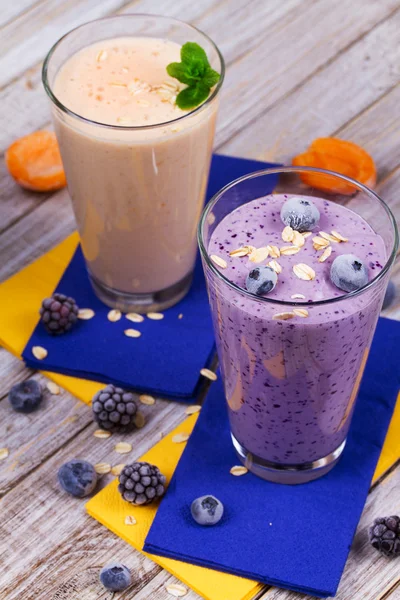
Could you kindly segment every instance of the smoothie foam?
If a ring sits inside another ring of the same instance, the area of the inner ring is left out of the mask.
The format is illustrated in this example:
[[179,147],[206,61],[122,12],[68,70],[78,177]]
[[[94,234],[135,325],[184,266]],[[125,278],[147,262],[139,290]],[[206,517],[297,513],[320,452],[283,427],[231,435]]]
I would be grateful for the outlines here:
[[[271,302],[263,302],[245,295],[210,277],[208,284],[218,348],[229,411],[232,432],[236,439],[246,450],[265,461],[287,465],[299,465],[318,460],[337,450],[346,438],[362,373],[382,300],[382,289],[372,289],[355,297],[345,298],[344,292],[331,283],[329,275],[331,263],[338,254],[355,254],[368,266],[370,280],[376,276],[386,262],[385,243],[360,216],[343,206],[323,199],[311,197],[321,214],[319,223],[298,253],[276,258],[282,269],[275,289],[266,296]],[[248,257],[234,258],[228,254],[241,246],[250,245],[258,248],[273,244],[279,247],[291,245],[282,240],[283,224],[280,217],[280,210],[288,195],[274,194],[242,205],[223,219],[212,234],[207,254],[222,257],[228,265],[220,273],[244,290],[247,273],[256,266]],[[313,239],[321,231],[329,233],[333,230],[348,238],[347,242],[330,242],[333,254],[324,262],[317,262],[323,251],[314,250]],[[287,320],[277,319],[276,314],[295,309],[272,302],[281,300],[296,303],[299,309],[303,303],[333,299],[341,296],[342,300],[318,306],[306,305],[307,317],[296,316]],[[295,276],[292,266],[303,262],[316,271],[315,279],[305,281]],[[304,300],[290,298],[296,294],[304,295]],[[271,256],[259,264],[268,264]]]

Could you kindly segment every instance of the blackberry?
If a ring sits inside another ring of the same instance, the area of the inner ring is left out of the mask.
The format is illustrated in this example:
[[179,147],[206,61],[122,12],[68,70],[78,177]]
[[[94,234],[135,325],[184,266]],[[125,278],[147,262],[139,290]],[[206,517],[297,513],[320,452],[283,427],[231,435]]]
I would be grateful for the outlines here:
[[37,381],[31,379],[14,385],[9,392],[9,401],[13,409],[18,412],[25,413],[30,413],[36,410],[39,406],[42,400],[42,392],[41,387]]
[[79,309],[74,299],[63,294],[55,293],[52,297],[44,299],[40,309],[41,321],[48,332],[52,335],[62,335],[71,329],[78,319],[78,313]]
[[389,516],[375,519],[373,524],[369,530],[369,535],[370,541],[373,547],[386,556],[400,556],[400,516]]
[[92,400],[93,417],[101,428],[113,432],[117,432],[124,433],[130,431],[135,426],[135,418],[137,411],[137,406],[134,400],[133,394],[111,384],[110,384],[95,394]]
[[166,477],[161,473],[157,467],[146,462],[136,462],[130,465],[126,465],[123,469],[119,477],[119,481],[118,490],[124,500],[133,504],[140,505],[149,504],[154,500],[163,496],[165,489]]

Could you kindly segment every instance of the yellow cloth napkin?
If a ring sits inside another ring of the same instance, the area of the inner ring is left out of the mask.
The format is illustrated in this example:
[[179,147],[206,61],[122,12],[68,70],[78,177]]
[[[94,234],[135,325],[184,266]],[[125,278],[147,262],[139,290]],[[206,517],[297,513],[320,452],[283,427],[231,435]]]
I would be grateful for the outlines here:
[[[117,481],[113,481],[87,503],[86,508],[89,514],[138,550],[141,551],[146,537],[156,513],[157,506],[134,507],[123,500],[117,490]],[[166,558],[143,553],[175,576],[207,600],[247,600],[252,598],[263,588],[261,584],[236,576]],[[184,449],[185,444],[172,442],[172,437],[178,433],[184,432],[190,434],[196,421],[197,415],[189,417],[171,433],[164,438],[139,459],[157,465],[169,481]],[[127,516],[133,516],[136,520],[136,525],[128,525],[124,523]]]
[[[38,312],[42,299],[52,293],[57,285],[76,248],[78,241],[78,234],[73,234],[45,255],[0,285],[0,343],[13,354],[19,358],[35,327],[38,319]],[[114,481],[87,504],[88,512],[102,523],[140,551],[147,533],[155,514],[155,508],[148,507],[132,508],[121,499]],[[238,577],[164,558],[150,556],[153,560],[175,575],[205,598],[216,600],[244,600],[252,598],[260,588],[259,584]],[[194,415],[148,452],[143,459],[158,465],[166,475],[170,478],[184,448],[183,444],[174,444],[171,440],[173,434],[180,431],[190,432],[196,420]],[[400,420],[400,399],[397,404],[374,477],[374,481],[378,478],[399,458]],[[88,404],[95,393],[101,388],[103,384],[53,373],[46,372],[45,375],[75,396]],[[125,516],[133,514],[137,520],[137,525],[129,526],[124,523]]]

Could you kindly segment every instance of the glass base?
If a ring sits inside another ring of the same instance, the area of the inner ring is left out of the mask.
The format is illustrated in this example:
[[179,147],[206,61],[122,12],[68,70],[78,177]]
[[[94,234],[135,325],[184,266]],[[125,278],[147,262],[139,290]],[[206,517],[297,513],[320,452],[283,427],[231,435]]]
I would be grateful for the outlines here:
[[93,288],[98,298],[108,306],[112,308],[121,310],[123,312],[132,312],[143,313],[154,312],[164,310],[176,304],[186,295],[190,288],[192,282],[193,274],[191,273],[177,283],[166,289],[157,292],[145,294],[132,294],[120,291],[110,287],[101,282],[89,272],[89,278]]
[[232,441],[237,454],[240,460],[246,467],[250,471],[257,476],[268,481],[285,484],[299,484],[311,481],[321,477],[329,472],[337,463],[342,453],[346,443],[346,438],[338,448],[328,455],[322,458],[312,462],[295,465],[286,465],[267,461],[254,455],[245,449],[231,432]]

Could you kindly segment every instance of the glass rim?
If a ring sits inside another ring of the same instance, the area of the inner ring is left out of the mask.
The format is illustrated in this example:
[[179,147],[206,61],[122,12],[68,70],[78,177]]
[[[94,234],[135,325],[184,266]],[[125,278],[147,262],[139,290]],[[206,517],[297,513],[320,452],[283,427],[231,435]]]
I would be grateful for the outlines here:
[[[283,306],[295,306],[304,307],[323,306],[359,296],[376,285],[385,275],[395,261],[399,244],[399,234],[396,221],[390,208],[375,192],[363,184],[351,178],[333,171],[311,167],[295,167],[289,166],[263,169],[240,177],[225,186],[214,195],[204,208],[199,223],[197,231],[198,244],[200,249],[201,255],[207,266],[217,278],[224,282],[229,287],[239,293],[258,302]],[[207,218],[218,201],[227,191],[241,182],[261,176],[279,173],[297,173],[309,171],[321,174],[334,176],[346,182],[354,185],[360,190],[377,200],[384,209],[388,217],[394,232],[393,248],[384,266],[378,274],[366,284],[357,290],[332,298],[314,301],[300,302],[275,299],[257,295],[250,292],[232,282],[220,271],[216,267],[210,258],[203,242],[203,235],[204,227]]]
[[[115,15],[92,20],[82,24],[70,30],[55,42],[47,54],[42,67],[42,81],[44,88],[52,103],[64,113],[85,123],[109,129],[132,131],[133,130],[145,130],[154,129],[177,123],[188,117],[200,112],[214,100],[218,94],[224,80],[225,74],[225,62],[223,56],[218,47],[212,39],[200,29],[182,20],[157,14],[138,13]],[[184,25],[200,34],[209,41],[216,52],[220,61],[221,67],[220,79],[207,99],[197,107],[190,111],[174,119],[160,123],[147,125],[133,126],[107,124],[89,119],[71,110],[67,107],[56,97],[48,80],[48,71],[49,65],[54,53],[60,44],[73,33],[86,26],[94,23],[129,18],[140,17],[151,17],[167,21],[171,21],[180,25]]]

